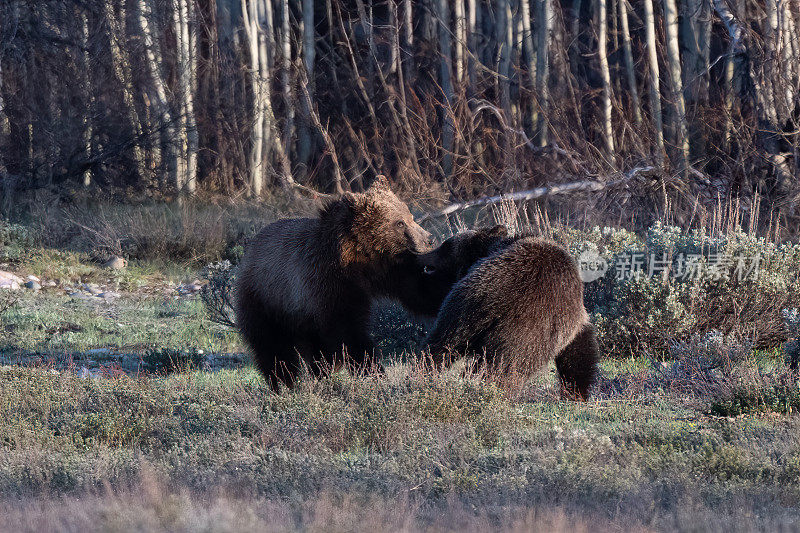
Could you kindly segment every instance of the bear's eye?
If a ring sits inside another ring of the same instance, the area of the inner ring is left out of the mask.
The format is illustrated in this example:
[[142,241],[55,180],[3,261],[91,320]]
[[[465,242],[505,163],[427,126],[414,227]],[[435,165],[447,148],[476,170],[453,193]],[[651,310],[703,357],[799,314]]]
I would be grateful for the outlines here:
[[429,275],[435,273],[436,270],[435,267],[426,265],[426,266],[423,267],[423,273]]
[[396,226],[399,228],[405,228],[406,224],[404,221],[401,220],[396,222]]

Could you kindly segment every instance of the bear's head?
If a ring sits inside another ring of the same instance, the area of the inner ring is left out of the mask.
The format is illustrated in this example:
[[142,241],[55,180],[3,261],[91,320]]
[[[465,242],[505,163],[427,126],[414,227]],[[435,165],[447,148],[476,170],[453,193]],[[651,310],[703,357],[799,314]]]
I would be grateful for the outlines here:
[[499,225],[495,227],[464,231],[448,239],[433,251],[410,258],[403,268],[402,275],[398,276],[402,284],[402,292],[397,296],[405,307],[414,313],[425,316],[435,316],[445,298],[457,281],[463,277],[476,262],[497,250],[508,235],[506,227]]
[[392,263],[403,254],[422,254],[431,250],[435,241],[431,234],[416,223],[407,205],[393,193],[386,178],[380,174],[364,193],[346,193],[323,209],[320,217],[323,225],[333,230],[338,238],[342,264],[351,265],[373,265],[387,261]]

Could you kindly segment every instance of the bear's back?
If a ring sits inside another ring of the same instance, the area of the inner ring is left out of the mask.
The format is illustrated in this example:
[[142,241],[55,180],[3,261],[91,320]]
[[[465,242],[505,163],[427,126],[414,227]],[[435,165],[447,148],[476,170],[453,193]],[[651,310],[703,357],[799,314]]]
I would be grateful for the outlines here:
[[313,314],[315,304],[320,300],[320,293],[325,291],[325,284],[320,282],[326,269],[332,268],[332,260],[326,253],[328,243],[320,243],[322,237],[319,227],[319,220],[311,218],[281,219],[269,225],[253,238],[246,249],[240,268],[240,286],[258,295],[263,304],[274,309],[279,309],[287,313]]
[[470,348],[515,357],[530,361],[542,361],[554,350],[559,350],[573,339],[580,326],[589,320],[583,304],[583,285],[575,262],[567,251],[554,243],[533,237],[508,239],[498,251],[475,264],[468,274],[457,283],[442,305],[437,321],[441,327],[441,335],[434,335],[434,344],[441,346],[451,345],[458,349]]
[[523,237],[510,240],[494,253],[476,264],[460,283],[470,286],[470,291],[479,296],[486,304],[502,309],[513,315],[526,314],[546,308],[572,311],[583,298],[583,286],[576,263],[567,251],[555,243],[534,237]]

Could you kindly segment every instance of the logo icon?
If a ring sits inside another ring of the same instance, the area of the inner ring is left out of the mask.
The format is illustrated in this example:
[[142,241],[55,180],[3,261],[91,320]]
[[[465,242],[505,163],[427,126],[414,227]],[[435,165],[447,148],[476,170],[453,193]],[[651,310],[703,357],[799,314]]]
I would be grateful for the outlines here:
[[585,284],[596,280],[604,276],[608,269],[608,263],[606,259],[601,256],[594,250],[585,250],[578,256],[578,263],[580,278]]

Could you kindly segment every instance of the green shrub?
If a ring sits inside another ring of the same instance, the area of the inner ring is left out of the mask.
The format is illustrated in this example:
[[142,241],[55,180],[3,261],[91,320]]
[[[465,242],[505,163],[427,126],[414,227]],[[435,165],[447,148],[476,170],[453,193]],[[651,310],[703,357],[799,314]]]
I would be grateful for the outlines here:
[[0,260],[16,260],[20,258],[26,250],[32,246],[36,240],[33,230],[29,227],[8,222],[0,219]]
[[[670,341],[717,330],[725,335],[733,333],[742,338],[753,338],[759,346],[775,346],[786,340],[786,331],[781,314],[783,309],[799,305],[800,293],[797,282],[800,269],[800,244],[776,244],[739,230],[720,236],[711,236],[704,230],[687,230],[655,223],[642,238],[630,231],[608,228],[596,228],[586,231],[566,229],[555,237],[576,256],[589,249],[608,260],[608,270],[601,279],[585,284],[586,306],[598,331],[604,353],[624,356],[645,352],[658,356],[667,355]],[[634,263],[641,267],[637,276]]]

